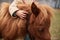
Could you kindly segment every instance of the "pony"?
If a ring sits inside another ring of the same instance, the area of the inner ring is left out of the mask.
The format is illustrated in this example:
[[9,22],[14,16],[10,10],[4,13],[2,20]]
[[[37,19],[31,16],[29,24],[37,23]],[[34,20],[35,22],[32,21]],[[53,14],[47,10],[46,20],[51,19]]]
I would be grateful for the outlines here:
[[33,2],[31,5],[27,4],[18,4],[17,7],[21,10],[29,11],[28,12],[26,19],[20,19],[19,17],[15,18],[11,17],[9,13],[9,6],[10,4],[9,3],[5,3],[1,4],[0,17],[0,34],[4,40],[15,40],[20,38],[20,40],[22,40],[23,39],[24,40],[24,36],[25,37],[27,33],[30,35],[30,40],[51,40],[51,38],[49,30],[51,22],[51,18],[52,16],[53,10],[50,6],[46,5],[42,5],[36,2]]
[[31,40],[51,40],[51,36],[49,30],[51,22],[51,19],[53,16],[54,9],[47,5],[37,4],[38,3],[33,3],[31,6],[32,13],[30,17],[29,23],[28,30]]

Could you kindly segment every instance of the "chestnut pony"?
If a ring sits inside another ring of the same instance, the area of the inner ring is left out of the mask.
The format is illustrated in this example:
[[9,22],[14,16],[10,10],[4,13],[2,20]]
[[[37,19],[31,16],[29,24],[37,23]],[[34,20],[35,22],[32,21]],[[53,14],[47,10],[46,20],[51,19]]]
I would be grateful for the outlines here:
[[[18,4],[17,8],[18,7],[21,11],[22,10],[28,11],[28,15],[27,15],[26,19],[21,19],[18,17],[14,18],[11,16],[10,15],[8,9],[9,11],[9,4],[8,3],[4,3],[1,5],[0,16],[0,34],[4,40],[14,40],[20,38],[20,40],[25,39],[24,38],[28,32],[29,36],[30,34],[30,39],[33,40],[51,40],[51,38],[49,30],[51,21],[51,17],[53,12],[53,9],[50,7],[46,5],[42,5],[37,3],[38,2],[34,2],[30,5],[26,4]],[[21,39],[21,38],[22,38],[23,39]]]
[[54,10],[50,7],[48,5],[44,5],[33,3],[31,6],[31,8],[32,14],[31,14],[29,22],[28,31],[30,35],[31,40],[51,40],[51,36],[49,30],[51,22],[51,18],[53,15]]

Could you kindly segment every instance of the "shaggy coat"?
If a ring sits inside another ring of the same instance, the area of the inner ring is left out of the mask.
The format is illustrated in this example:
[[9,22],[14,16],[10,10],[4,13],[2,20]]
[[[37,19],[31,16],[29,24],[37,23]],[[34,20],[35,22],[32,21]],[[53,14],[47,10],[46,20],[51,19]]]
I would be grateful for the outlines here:
[[31,8],[31,9],[33,13],[31,14],[29,24],[28,31],[30,35],[31,40],[51,40],[51,36],[49,30],[51,22],[51,18],[53,15],[52,16],[53,10],[50,6],[46,5],[41,5],[34,3],[32,3]]
[[26,37],[27,31],[29,33],[30,37],[31,40],[51,40],[51,38],[49,30],[51,21],[51,17],[53,12],[52,10],[54,10],[52,8],[46,5],[42,5],[35,2],[30,5],[24,4],[18,4],[17,8],[18,7],[21,11],[22,10],[28,11],[28,14],[26,19],[23,19],[25,20],[18,18],[20,17],[15,18],[11,17],[8,10],[9,10],[9,4],[8,3],[4,3],[1,5],[0,16],[0,32],[1,36],[5,39],[3,40],[14,40],[18,38],[21,38],[19,39],[23,38],[23,40],[24,40],[25,35]]
[[[13,40],[18,38],[23,39],[24,39],[25,36],[27,32],[26,31],[26,25],[27,19],[23,19],[25,20],[18,18],[20,17],[14,18],[10,15],[8,9],[9,11],[9,4],[8,3],[4,3],[1,5],[0,16],[0,34],[2,34],[2,37],[6,40]],[[28,10],[27,5],[23,4],[22,3],[19,7],[18,5],[19,9],[28,11],[27,8]]]

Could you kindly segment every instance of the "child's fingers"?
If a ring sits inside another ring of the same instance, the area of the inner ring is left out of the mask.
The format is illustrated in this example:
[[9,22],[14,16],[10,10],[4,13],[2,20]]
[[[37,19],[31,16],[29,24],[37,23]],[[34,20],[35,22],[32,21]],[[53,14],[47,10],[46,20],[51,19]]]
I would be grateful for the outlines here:
[[28,14],[28,12],[27,11],[23,11],[24,14]]
[[24,14],[19,17],[23,18],[26,18],[26,14]]

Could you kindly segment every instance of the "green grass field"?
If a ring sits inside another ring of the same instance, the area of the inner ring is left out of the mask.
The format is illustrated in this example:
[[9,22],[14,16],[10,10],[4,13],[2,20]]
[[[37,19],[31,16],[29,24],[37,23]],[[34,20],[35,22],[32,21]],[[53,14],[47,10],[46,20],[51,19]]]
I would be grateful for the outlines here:
[[60,40],[60,10],[57,10],[57,12],[53,14],[55,15],[53,19],[52,20],[50,29],[51,35],[52,36],[51,39],[54,40]]

